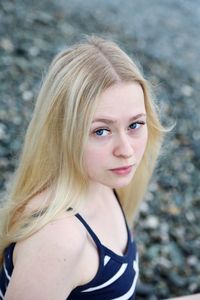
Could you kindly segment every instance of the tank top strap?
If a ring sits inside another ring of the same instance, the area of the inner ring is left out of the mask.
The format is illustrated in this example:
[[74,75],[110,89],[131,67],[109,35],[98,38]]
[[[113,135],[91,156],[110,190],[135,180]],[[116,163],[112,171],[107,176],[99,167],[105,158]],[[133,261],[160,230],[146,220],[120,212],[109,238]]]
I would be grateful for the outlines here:
[[75,215],[83,225],[86,229],[94,241],[98,248],[102,246],[102,245],[98,237],[97,236],[88,224],[84,219],[79,213],[76,213]]

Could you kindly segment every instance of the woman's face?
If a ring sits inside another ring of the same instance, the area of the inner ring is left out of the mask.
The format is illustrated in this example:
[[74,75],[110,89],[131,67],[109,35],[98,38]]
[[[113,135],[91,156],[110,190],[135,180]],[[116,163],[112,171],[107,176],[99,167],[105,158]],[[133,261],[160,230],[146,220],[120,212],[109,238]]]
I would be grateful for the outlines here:
[[87,143],[84,152],[84,167],[92,185],[99,184],[114,188],[120,188],[125,186],[131,181],[144,153],[148,136],[146,121],[146,112],[144,102],[143,90],[138,83],[118,83],[109,88],[101,94],[97,108],[94,114]]

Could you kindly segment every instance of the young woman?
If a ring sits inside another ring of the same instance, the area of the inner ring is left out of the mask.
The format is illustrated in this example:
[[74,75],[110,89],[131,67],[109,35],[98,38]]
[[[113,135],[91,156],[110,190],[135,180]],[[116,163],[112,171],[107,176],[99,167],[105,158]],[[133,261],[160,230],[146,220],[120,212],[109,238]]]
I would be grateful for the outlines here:
[[156,107],[150,91],[149,85],[134,62],[114,43],[97,37],[92,36],[59,54],[52,62],[38,97],[32,119],[28,128],[20,161],[1,219],[1,246],[0,255],[2,267],[0,275],[0,298],[5,300],[90,299],[134,299],[136,285],[138,274],[138,256],[135,243],[130,231],[136,213],[155,165],[160,148],[164,129],[160,123]]

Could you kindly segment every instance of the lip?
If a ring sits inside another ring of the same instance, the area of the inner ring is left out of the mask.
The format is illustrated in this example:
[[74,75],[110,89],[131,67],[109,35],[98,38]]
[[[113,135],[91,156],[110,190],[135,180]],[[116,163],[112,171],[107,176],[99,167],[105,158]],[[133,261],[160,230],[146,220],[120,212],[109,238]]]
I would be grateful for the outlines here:
[[130,173],[132,171],[133,165],[128,165],[130,166],[126,166],[118,168],[111,169],[109,170],[116,174],[119,175],[126,175]]

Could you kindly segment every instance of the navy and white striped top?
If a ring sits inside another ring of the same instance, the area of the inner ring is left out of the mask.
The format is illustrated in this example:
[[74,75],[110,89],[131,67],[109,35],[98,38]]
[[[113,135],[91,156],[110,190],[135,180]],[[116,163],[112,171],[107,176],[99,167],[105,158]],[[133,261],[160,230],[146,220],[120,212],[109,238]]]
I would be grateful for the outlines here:
[[97,272],[93,280],[86,284],[81,286],[76,287],[69,295],[68,299],[73,300],[84,300],[82,299],[91,300],[131,300],[135,299],[135,292],[139,269],[138,268],[138,258],[135,241],[131,239],[130,231],[126,223],[128,234],[128,241],[126,251],[124,255],[122,256],[115,253],[101,243],[97,236],[90,227],[81,216],[77,213],[77,218],[81,221],[93,239],[96,244],[99,254],[99,267]]
[[[135,299],[135,292],[138,275],[138,258],[135,241],[132,240],[130,231],[125,220],[128,234],[128,241],[125,254],[121,256],[117,254],[102,244],[95,233],[82,217],[80,214],[76,214],[76,216],[84,226],[93,239],[97,247],[99,255],[99,265],[98,270],[94,278],[89,283],[76,287],[70,294],[67,299],[72,300],[86,299],[89,300],[131,300]],[[13,269],[12,257],[15,244],[13,243],[5,250],[3,267],[0,273],[0,300],[3,300]]]
[[12,243],[8,248],[7,247],[4,253],[4,260],[2,268],[0,274],[0,300],[3,300],[4,298],[5,293],[11,277],[13,269],[13,262],[12,257],[15,244],[16,243]]

